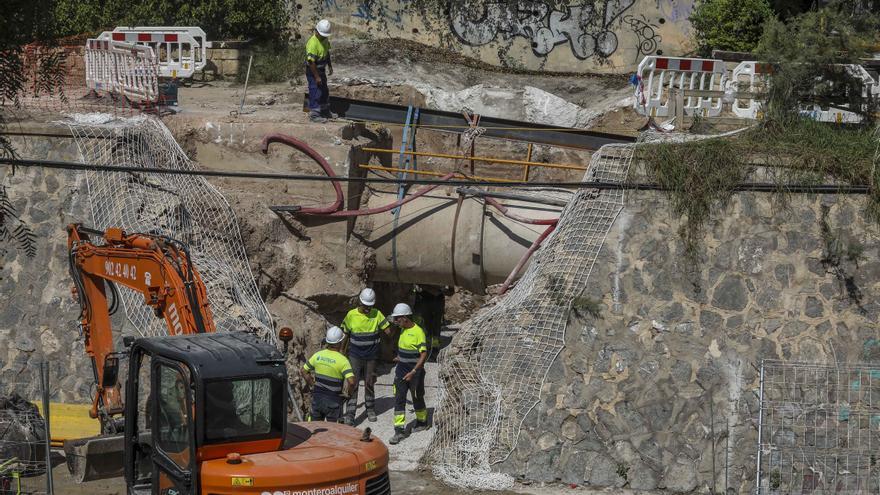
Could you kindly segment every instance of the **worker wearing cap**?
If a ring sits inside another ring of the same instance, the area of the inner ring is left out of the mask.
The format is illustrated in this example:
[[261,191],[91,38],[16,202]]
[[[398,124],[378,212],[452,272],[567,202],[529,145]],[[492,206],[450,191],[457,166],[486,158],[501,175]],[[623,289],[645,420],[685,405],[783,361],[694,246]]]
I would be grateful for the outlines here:
[[[426,404],[424,398],[424,366],[427,359],[427,344],[424,330],[411,320],[412,310],[408,304],[400,303],[394,307],[391,317],[395,325],[400,328],[400,335],[398,341],[398,353],[394,384],[395,401],[394,414],[394,422],[395,434],[388,442],[393,445],[398,443],[405,438],[407,392],[410,392],[417,421],[413,433],[428,429]],[[390,329],[386,329],[386,333],[390,333]]]
[[326,122],[328,118],[333,118],[337,116],[331,113],[329,107],[329,90],[327,84],[327,75],[333,75],[333,69],[330,54],[330,44],[328,39],[331,34],[331,26],[329,20],[323,19],[316,24],[315,32],[306,43],[306,77],[308,83],[310,120],[321,123]]
[[325,340],[327,348],[316,352],[305,364],[301,372],[308,383],[313,389],[311,411],[309,421],[325,421],[338,422],[341,416],[344,398],[342,394],[346,382],[350,390],[354,385],[354,376],[348,359],[339,351],[345,337],[343,331],[336,325],[327,330]]
[[382,312],[375,307],[376,295],[374,289],[366,288],[359,293],[359,305],[348,312],[341,326],[349,338],[348,355],[355,377],[355,384],[352,389],[350,398],[346,406],[345,423],[353,425],[356,413],[358,397],[358,386],[360,381],[364,380],[365,396],[365,406],[368,420],[374,423],[377,419],[374,406],[375,400],[374,386],[376,379],[376,370],[380,349],[380,330],[384,330],[390,326]]

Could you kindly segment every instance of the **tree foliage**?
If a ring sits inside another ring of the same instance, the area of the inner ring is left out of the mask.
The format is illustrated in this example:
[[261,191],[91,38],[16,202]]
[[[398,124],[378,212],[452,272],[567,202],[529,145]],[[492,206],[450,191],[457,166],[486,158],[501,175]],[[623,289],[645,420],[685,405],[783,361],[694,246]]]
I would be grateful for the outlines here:
[[186,25],[198,26],[205,30],[210,39],[255,39],[261,41],[274,41],[282,38],[287,30],[288,14],[284,0],[147,0],[140,2],[131,2],[120,0],[56,0],[54,12],[58,20],[57,29],[59,35],[63,36],[108,30],[118,25]]
[[759,59],[770,63],[774,67],[765,108],[767,117],[779,121],[786,121],[797,117],[802,104],[813,103],[826,107],[845,107],[861,115],[870,122],[877,107],[876,99],[866,93],[864,83],[852,69],[845,68],[843,64],[858,64],[860,58],[865,57],[873,44],[877,26],[876,17],[866,12],[853,13],[847,4],[838,4],[821,10],[804,13],[785,22],[769,20],[757,49]]
[[690,17],[690,21],[695,31],[695,39],[699,52],[703,55],[709,55],[713,49],[749,52],[754,49],[762,35],[764,23],[775,18],[768,0],[702,0],[695,7]]

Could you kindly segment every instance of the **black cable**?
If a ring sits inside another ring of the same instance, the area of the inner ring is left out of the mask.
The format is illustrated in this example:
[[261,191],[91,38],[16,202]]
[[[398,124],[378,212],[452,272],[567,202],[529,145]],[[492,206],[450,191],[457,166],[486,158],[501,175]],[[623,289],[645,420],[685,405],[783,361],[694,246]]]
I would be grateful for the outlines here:
[[176,258],[180,258],[179,251],[183,251],[187,264],[185,275],[179,263],[175,261],[175,268],[182,280],[183,280],[187,299],[189,302],[198,333],[206,333],[205,325],[203,315],[201,310],[202,306],[198,296],[193,269],[193,264],[188,246],[184,243],[169,236],[160,236],[171,248],[175,250]]
[[109,316],[113,316],[117,312],[119,304],[120,295],[118,290],[116,286],[113,282],[109,280],[105,280],[106,284],[109,286],[112,297],[112,301],[108,309]]
[[[507,182],[455,180],[451,181],[416,179],[405,180],[363,177],[334,177],[298,174],[275,174],[255,172],[229,172],[202,170],[172,170],[153,167],[134,167],[45,160],[0,158],[0,164],[22,167],[34,167],[54,169],[138,173],[230,178],[330,182],[336,181],[343,182],[459,186],[489,186],[503,188],[543,188],[550,187],[576,189],[669,191],[671,189],[658,184],[626,182],[622,183],[597,181],[579,182]],[[761,183],[742,183],[732,188],[734,192],[801,193],[820,194],[868,194],[872,187],[863,184],[849,185],[822,184],[818,185]]]

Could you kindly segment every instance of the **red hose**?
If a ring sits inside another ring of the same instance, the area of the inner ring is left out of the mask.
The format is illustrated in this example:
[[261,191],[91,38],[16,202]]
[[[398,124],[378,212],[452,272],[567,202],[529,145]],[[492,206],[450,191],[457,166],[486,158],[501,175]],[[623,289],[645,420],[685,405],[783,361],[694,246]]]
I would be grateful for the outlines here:
[[510,212],[508,207],[502,204],[493,198],[489,197],[484,197],[486,202],[497,209],[506,217],[522,223],[537,225],[554,225],[558,222],[558,218],[550,219],[534,219],[526,217]]
[[[330,213],[326,216],[337,217],[346,217],[370,215],[386,212],[420,197],[444,184],[434,184],[420,189],[413,194],[409,195],[404,198],[382,206],[368,209],[363,209],[340,211]],[[454,172],[443,176],[439,180],[444,181],[453,177],[455,174]]]
[[509,275],[503,284],[500,290],[500,294],[503,294],[507,292],[516,276],[532,255],[542,243],[552,232],[558,224],[554,222],[534,241],[528,250],[524,254]]
[[[328,177],[335,178],[337,177],[332,168],[323,157],[307,144],[292,137],[292,136],[277,133],[265,136],[262,142],[261,149],[262,153],[267,154],[269,145],[276,142],[281,143],[296,149],[310,157],[314,161],[320,165]],[[336,198],[335,202],[327,206],[303,208],[296,212],[300,213],[318,215],[324,215],[337,212],[342,208],[344,197],[339,181],[333,180],[332,183],[335,190]]]

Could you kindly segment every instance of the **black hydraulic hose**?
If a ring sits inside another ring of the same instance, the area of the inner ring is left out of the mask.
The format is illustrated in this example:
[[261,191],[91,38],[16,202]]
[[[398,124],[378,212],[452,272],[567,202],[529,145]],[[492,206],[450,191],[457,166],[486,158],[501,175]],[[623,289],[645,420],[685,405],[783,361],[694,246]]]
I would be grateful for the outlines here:
[[118,290],[115,284],[109,280],[104,281],[109,286],[112,295],[112,299],[111,304],[108,310],[110,316],[112,316],[117,312],[119,304],[120,295]]
[[176,268],[179,275],[183,279],[186,292],[186,297],[189,302],[196,326],[197,333],[206,333],[203,315],[201,311],[201,306],[195,284],[195,280],[193,272],[193,264],[188,246],[184,243],[168,236],[161,236],[177,253],[179,258],[179,252],[182,251],[187,263],[186,274],[182,273],[181,268],[178,263]]
[[[334,181],[385,184],[411,184],[453,186],[491,186],[497,188],[558,188],[608,190],[640,190],[667,191],[672,190],[659,184],[646,183],[589,181],[565,182],[511,182],[411,179],[401,180],[394,178],[364,177],[333,177],[298,174],[281,174],[254,172],[233,172],[198,170],[172,170],[153,167],[134,168],[126,166],[94,164],[60,161],[0,158],[0,163],[21,167],[36,167],[53,169],[119,172],[155,173],[159,174],[246,179],[262,179],[328,182]],[[869,194],[872,186],[865,184],[844,185],[828,184],[813,185],[801,184],[749,183],[742,183],[732,188],[733,192],[763,192],[774,193],[779,192],[817,194]]]

